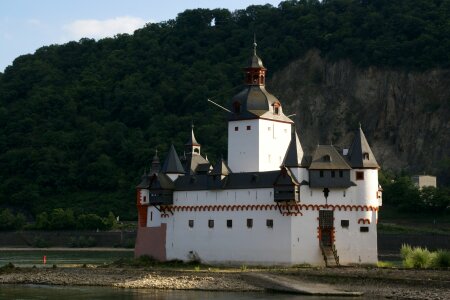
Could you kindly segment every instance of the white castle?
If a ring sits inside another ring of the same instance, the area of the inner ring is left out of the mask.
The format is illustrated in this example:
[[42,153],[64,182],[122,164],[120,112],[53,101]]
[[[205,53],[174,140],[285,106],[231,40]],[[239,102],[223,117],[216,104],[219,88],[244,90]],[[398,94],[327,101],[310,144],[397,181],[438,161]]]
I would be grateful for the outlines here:
[[185,261],[195,259],[208,263],[229,264],[281,265],[306,264],[331,266],[351,264],[377,264],[377,229],[378,211],[381,204],[381,188],[378,183],[378,164],[360,127],[356,132],[353,141],[349,149],[340,149],[332,145],[318,145],[312,156],[306,156],[303,151],[293,121],[284,114],[280,101],[265,89],[266,69],[256,53],[256,45],[249,66],[245,68],[245,88],[231,99],[228,123],[228,163],[223,159],[213,165],[201,155],[201,146],[195,138],[193,129],[187,143],[184,156],[181,161],[173,145],[161,167],[157,154],[153,159],[151,173],[143,175],[142,181],[137,187],[138,229],[134,256],[148,255],[160,260],[180,259]]

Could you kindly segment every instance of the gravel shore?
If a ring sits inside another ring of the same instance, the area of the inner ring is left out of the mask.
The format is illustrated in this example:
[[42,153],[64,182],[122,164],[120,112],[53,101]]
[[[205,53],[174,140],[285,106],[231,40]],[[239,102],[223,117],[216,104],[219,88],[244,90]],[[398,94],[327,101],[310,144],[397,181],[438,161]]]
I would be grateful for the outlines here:
[[263,291],[241,274],[248,272],[261,272],[269,274],[273,273],[302,281],[327,283],[338,289],[361,292],[373,299],[450,299],[450,270],[413,270],[369,268],[296,268],[268,270],[263,269],[242,271],[238,270],[223,270],[205,271],[165,269],[100,268],[15,268],[10,270],[0,272],[0,284],[37,284],[60,285],[109,286],[128,288],[175,289],[190,290],[227,291]]

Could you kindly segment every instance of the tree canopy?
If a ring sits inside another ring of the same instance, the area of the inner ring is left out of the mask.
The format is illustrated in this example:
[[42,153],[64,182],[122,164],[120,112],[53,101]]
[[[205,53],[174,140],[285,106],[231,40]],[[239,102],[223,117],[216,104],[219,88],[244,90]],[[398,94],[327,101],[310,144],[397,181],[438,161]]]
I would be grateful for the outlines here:
[[450,63],[450,0],[360,0],[282,1],[277,8],[269,5],[253,6],[232,12],[224,9],[203,9],[187,10],[179,14],[176,19],[158,23],[150,23],[132,35],[122,34],[97,41],[85,38],[77,42],[42,47],[33,54],[20,56],[0,76],[0,207],[14,207],[36,214],[56,208],[71,208],[77,214],[97,213],[105,217],[110,211],[125,218],[134,218],[134,188],[144,168],[148,168],[155,149],[164,154],[172,142],[180,150],[189,133],[191,121],[196,125],[197,139],[204,145],[202,151],[213,160],[226,153],[226,124],[223,112],[207,104],[206,99],[211,97],[224,106],[242,83],[241,69],[251,54],[254,33],[257,38],[259,53],[272,73],[315,47],[330,60],[349,59],[361,67],[370,65],[409,70],[423,70],[437,67],[448,68]]

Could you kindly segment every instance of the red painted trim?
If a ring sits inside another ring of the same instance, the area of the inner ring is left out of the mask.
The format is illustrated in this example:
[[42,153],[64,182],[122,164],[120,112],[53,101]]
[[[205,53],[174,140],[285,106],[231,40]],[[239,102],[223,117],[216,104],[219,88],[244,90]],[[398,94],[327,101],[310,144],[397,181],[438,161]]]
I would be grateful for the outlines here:
[[359,219],[358,220],[358,224],[362,224],[360,223],[365,224],[370,224],[370,220],[368,219],[361,218]]

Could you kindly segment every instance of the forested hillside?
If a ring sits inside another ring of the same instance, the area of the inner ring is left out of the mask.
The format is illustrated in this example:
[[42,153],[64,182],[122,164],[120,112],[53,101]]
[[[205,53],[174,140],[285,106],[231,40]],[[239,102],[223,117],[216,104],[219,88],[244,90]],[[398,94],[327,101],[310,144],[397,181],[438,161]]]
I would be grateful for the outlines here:
[[191,120],[196,125],[196,136],[211,160],[226,154],[226,126],[224,113],[205,101],[210,97],[224,106],[242,83],[242,69],[251,53],[254,32],[258,42],[258,52],[269,69],[269,76],[281,70],[314,48],[325,61],[334,62],[349,60],[357,68],[377,67],[404,72],[427,72],[433,69],[448,69],[450,65],[450,0],[370,1],[326,1],[286,1],[277,6],[253,6],[233,12],[222,9],[210,10],[203,9],[189,10],[179,14],[175,20],[150,24],[130,35],[125,34],[100,40],[83,39],[77,42],[42,47],[33,54],[19,57],[0,76],[0,207],[8,207],[35,215],[56,207],[73,208],[76,213],[95,212],[105,217],[109,211],[131,220],[135,214],[134,188],[157,148],[163,154],[173,142],[180,152],[188,136]]

